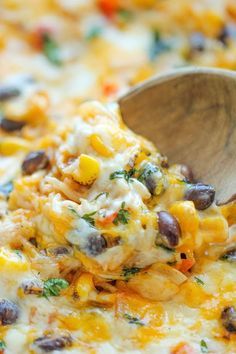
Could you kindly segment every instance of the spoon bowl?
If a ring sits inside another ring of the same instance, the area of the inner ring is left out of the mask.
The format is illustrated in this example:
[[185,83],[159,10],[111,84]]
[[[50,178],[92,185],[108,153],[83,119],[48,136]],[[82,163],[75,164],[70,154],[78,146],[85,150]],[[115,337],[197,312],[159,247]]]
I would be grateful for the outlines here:
[[157,145],[161,152],[169,158],[170,163],[179,163],[188,165],[193,171],[195,179],[213,185],[216,189],[216,197],[218,202],[225,202],[236,195],[236,73],[228,70],[201,68],[189,68],[185,69],[179,69],[173,72],[153,78],[135,87],[127,94],[119,99],[120,110],[126,124],[137,133],[143,135]]

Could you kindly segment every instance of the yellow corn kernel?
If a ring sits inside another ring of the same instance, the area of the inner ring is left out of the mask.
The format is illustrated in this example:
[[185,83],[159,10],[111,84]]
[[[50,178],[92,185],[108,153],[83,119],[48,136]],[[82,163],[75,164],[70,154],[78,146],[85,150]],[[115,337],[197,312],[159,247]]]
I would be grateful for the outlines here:
[[93,183],[98,177],[100,169],[100,167],[98,161],[94,158],[90,156],[83,154],[81,154],[78,161],[78,167],[72,174],[74,180],[83,185],[89,185]]
[[134,0],[135,5],[143,8],[150,8],[154,6],[156,2],[156,0]]
[[236,4],[234,0],[230,0],[226,7],[228,14],[234,19],[236,19]]
[[190,281],[188,281],[182,285],[179,294],[184,299],[184,303],[193,308],[197,308],[210,298],[210,296],[205,292],[203,288],[194,282]]
[[200,221],[200,228],[199,230],[202,236],[202,238],[205,242],[210,243],[225,242],[228,236],[228,225],[225,219],[221,216],[215,216],[213,217],[209,217],[205,218]]
[[222,214],[226,219],[229,225],[230,226],[234,224],[236,224],[236,202],[231,202],[231,203],[221,206],[220,209]]
[[154,71],[152,67],[147,65],[143,67],[142,67],[137,71],[135,75],[131,81],[132,84],[134,85],[139,83],[147,79],[153,75]]
[[116,300],[116,294],[112,294],[104,291],[104,292],[97,293],[93,292],[90,294],[90,298],[88,299],[92,302],[96,302],[94,303],[100,304],[104,306],[111,306],[115,304]]
[[23,254],[17,252],[1,246],[0,251],[0,270],[1,272],[16,271],[27,271],[29,268],[29,264]]
[[202,11],[197,14],[197,23],[199,27],[199,29],[203,31],[206,35],[215,37],[216,36],[217,36],[221,29],[223,25],[223,23],[222,16],[215,11],[213,10],[205,10],[207,11]]
[[176,217],[179,223],[181,229],[184,242],[184,244],[188,245],[190,248],[194,247],[195,243],[196,234],[197,234],[199,227],[199,218],[196,210],[194,205],[192,201],[179,201],[181,202],[176,202],[172,205],[170,209],[169,208],[170,213]]
[[90,143],[92,147],[96,152],[102,156],[106,157],[110,157],[114,154],[112,154],[112,150],[107,146],[104,143],[100,137],[96,134],[92,134],[90,138]]
[[20,151],[25,151],[29,150],[30,146],[29,142],[23,139],[16,137],[6,137],[0,140],[0,154],[6,155],[7,156],[12,155]]
[[2,51],[5,47],[6,42],[6,38],[4,33],[1,33],[0,36],[0,48]]
[[81,302],[85,302],[89,300],[89,296],[91,292],[95,290],[94,284],[93,282],[93,278],[92,274],[87,273],[83,273],[78,279],[75,286],[75,290],[77,295],[78,295]]
[[144,151],[140,151],[140,152],[135,159],[135,167],[138,167],[142,162],[143,161],[147,159],[147,155]]
[[63,316],[59,317],[61,323],[61,327],[70,330],[80,330],[82,338],[82,340],[88,343],[96,341],[97,342],[101,342],[110,339],[110,331],[107,323],[105,319],[100,314],[93,312],[85,312],[85,311],[79,314],[75,313],[68,316]]

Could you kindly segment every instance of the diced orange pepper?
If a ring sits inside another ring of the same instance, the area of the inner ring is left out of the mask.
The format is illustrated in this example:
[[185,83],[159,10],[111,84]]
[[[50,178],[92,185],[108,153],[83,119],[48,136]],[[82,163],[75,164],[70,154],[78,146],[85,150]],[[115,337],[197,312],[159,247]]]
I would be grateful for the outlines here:
[[40,26],[34,30],[31,34],[29,40],[32,46],[37,50],[41,51],[43,46],[43,37],[45,34],[49,34],[52,32],[50,28],[45,26]]
[[116,83],[112,83],[106,82],[108,83],[104,83],[103,88],[103,92],[105,96],[110,96],[117,93],[118,89],[118,87]]
[[195,352],[192,347],[191,348],[188,344],[184,343],[181,343],[175,347],[171,352],[171,354],[195,354]]
[[183,273],[185,273],[189,271],[193,266],[196,262],[195,259],[182,259],[180,264],[175,267],[177,269]]
[[98,222],[100,225],[104,226],[112,223],[115,219],[118,213],[116,212],[115,212],[111,214],[102,219],[99,219]]
[[118,9],[119,8],[119,4],[118,0],[98,0],[98,5],[101,10],[105,15],[106,16],[110,18],[114,16],[114,15]]

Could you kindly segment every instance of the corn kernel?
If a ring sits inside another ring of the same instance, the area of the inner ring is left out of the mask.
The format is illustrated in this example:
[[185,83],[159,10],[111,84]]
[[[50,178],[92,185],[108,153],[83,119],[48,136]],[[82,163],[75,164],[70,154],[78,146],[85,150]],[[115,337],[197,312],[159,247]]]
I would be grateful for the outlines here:
[[89,185],[93,183],[98,177],[100,169],[100,167],[98,161],[94,158],[84,154],[81,154],[79,158],[78,167],[72,174],[74,180],[83,185]]
[[94,289],[93,278],[92,274],[87,273],[83,273],[78,279],[75,286],[75,290],[77,295],[78,295],[81,302],[85,302],[89,300],[89,295]]
[[228,226],[226,221],[223,217],[219,216],[214,216],[216,217],[207,217],[201,220],[200,223],[200,232],[202,235],[203,240],[208,243],[213,243],[222,242],[226,241],[226,240],[228,236]]
[[140,68],[136,73],[131,82],[132,82],[133,85],[137,84],[151,77],[154,73],[153,68],[150,66],[146,65],[146,66]]
[[0,268],[1,272],[16,271],[27,271],[29,268],[29,264],[23,254],[19,254],[15,251],[13,251],[4,247],[0,247]]
[[0,140],[0,154],[6,155],[7,156],[12,155],[20,151],[25,151],[29,150],[30,146],[29,142],[23,139],[16,137],[7,137]]
[[102,156],[107,157],[113,156],[112,155],[112,151],[109,147],[105,145],[101,138],[96,134],[92,134],[90,138],[90,143],[93,148],[96,152]]
[[229,225],[230,226],[234,224],[236,224],[236,202],[232,202],[232,203],[227,204],[220,207],[222,215],[224,216],[227,221]]
[[134,0],[135,5],[143,8],[150,8],[154,6],[156,2],[155,0]]
[[192,201],[180,201],[182,202],[177,202],[173,204],[169,210],[171,214],[175,216],[176,217],[178,221],[183,235],[184,243],[189,245],[190,248],[194,247],[196,235],[199,227],[199,218],[193,203]]

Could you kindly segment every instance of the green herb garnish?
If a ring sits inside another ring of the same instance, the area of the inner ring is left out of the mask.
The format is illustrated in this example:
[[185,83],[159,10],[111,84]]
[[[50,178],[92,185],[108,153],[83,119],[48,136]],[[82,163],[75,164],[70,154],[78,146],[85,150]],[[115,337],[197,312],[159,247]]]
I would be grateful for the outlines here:
[[195,277],[196,282],[200,285],[205,285],[204,281],[199,278],[200,277],[195,276],[194,279]]
[[140,268],[136,267],[124,267],[123,270],[122,274],[126,279],[127,280],[129,279],[134,275],[140,272]]
[[144,324],[139,318],[135,317],[132,316],[126,313],[123,317],[131,324],[134,324],[138,326],[144,326]]
[[160,172],[160,169],[152,164],[151,163],[147,163],[143,168],[141,168],[139,172],[138,179],[140,182],[144,182],[146,181],[148,177],[157,172]]
[[130,212],[126,209],[125,208],[125,202],[122,202],[121,207],[121,208],[118,213],[116,217],[113,222],[116,225],[120,224],[118,223],[124,224],[128,224],[130,216]]
[[167,251],[168,252],[174,253],[175,251],[175,249],[174,248],[170,248],[162,244],[158,244],[157,247],[159,247]]
[[0,193],[7,197],[9,197],[9,194],[12,192],[13,188],[13,182],[11,181],[8,182],[2,185],[0,185]]
[[201,351],[203,353],[208,353],[209,351],[208,352],[208,347],[205,341],[202,339],[200,343]]
[[48,33],[44,33],[42,37],[42,43],[43,53],[52,64],[59,66],[62,64],[60,57],[60,53],[59,48],[56,42]]
[[85,37],[85,39],[89,41],[99,37],[102,31],[102,28],[97,26],[95,26],[91,28],[88,32]]
[[134,14],[132,13],[134,12],[128,11],[130,10],[120,8],[117,13],[120,19],[124,21],[125,22],[126,22],[132,19]]
[[149,55],[151,60],[154,60],[158,55],[162,54],[162,53],[170,50],[170,46],[167,42],[162,39],[159,31],[158,30],[154,30],[152,34],[153,36],[153,38],[151,46]]
[[105,195],[106,197],[107,198],[109,194],[108,192],[102,192],[98,194],[94,199],[95,202],[100,196]]
[[94,218],[91,217],[95,215],[97,211],[95,211],[87,214],[84,214],[81,218],[91,225],[94,226],[95,224]]
[[22,259],[22,255],[21,251],[17,250],[14,250],[14,251],[20,259],[21,257]]
[[6,347],[6,345],[4,341],[2,340],[0,340],[0,350],[4,350]]
[[116,179],[123,178],[125,179],[127,183],[131,181],[130,180],[134,175],[136,171],[135,169],[130,169],[129,171],[123,170],[113,172],[110,176],[110,180]]
[[48,299],[51,296],[59,296],[62,289],[66,289],[69,285],[69,283],[65,280],[61,278],[51,278],[45,281],[44,280],[44,284],[42,296]]
[[224,254],[220,257],[220,260],[226,261],[234,263],[236,262],[236,250],[234,249],[230,249],[232,250],[229,250]]

